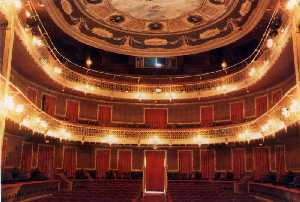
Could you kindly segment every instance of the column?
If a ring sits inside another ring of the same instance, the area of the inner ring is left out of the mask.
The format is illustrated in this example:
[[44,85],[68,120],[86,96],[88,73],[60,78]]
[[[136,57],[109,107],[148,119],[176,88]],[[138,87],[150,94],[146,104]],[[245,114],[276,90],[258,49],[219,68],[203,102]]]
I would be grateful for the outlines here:
[[[12,53],[14,38],[14,15],[15,11],[13,6],[14,5],[11,4],[7,5],[2,5],[3,7],[0,6],[0,73],[2,78],[0,80],[0,100],[4,100],[8,92],[9,81],[11,73],[11,65]],[[5,124],[6,114],[6,110],[5,110],[0,113],[0,156],[2,156],[2,147],[4,138]]]

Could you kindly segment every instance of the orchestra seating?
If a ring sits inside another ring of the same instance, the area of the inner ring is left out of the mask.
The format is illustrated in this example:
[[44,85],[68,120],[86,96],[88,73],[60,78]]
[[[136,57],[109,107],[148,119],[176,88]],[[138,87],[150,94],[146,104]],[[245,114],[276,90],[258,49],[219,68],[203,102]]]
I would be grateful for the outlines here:
[[177,180],[179,181],[169,181],[168,185],[169,195],[172,201],[173,202],[187,202],[194,201],[192,202],[200,201],[210,202],[221,201],[234,201],[249,202],[253,202],[258,201],[253,197],[249,196],[246,194],[240,194],[234,193],[234,182],[214,181],[193,181],[195,180],[187,181],[183,181]]
[[36,200],[35,202],[99,202],[97,201],[106,202],[130,202],[136,200],[141,189],[142,182],[135,180],[96,180],[94,181],[85,181],[77,183],[73,191],[69,192],[61,192],[45,199]]

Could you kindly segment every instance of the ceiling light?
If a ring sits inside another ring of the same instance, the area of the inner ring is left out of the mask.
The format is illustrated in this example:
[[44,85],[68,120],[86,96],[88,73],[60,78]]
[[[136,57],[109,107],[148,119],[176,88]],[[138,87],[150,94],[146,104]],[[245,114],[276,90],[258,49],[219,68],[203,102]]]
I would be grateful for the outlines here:
[[25,11],[25,15],[27,18],[31,17],[31,12],[27,10]]
[[14,99],[12,96],[6,96],[4,102],[5,108],[11,111],[13,110],[15,106]]
[[294,9],[297,4],[298,2],[299,4],[299,0],[288,0],[287,5],[286,3],[286,7],[289,11],[290,10]]

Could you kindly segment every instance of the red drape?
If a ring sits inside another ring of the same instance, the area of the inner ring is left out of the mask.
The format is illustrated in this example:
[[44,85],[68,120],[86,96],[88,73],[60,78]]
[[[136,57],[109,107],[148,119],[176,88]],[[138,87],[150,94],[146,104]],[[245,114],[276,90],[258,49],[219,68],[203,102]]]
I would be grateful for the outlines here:
[[6,158],[7,152],[7,140],[8,142],[7,138],[4,138],[3,141],[2,151],[1,158],[1,167],[4,167],[5,165]]
[[260,97],[256,98],[256,115],[259,116],[265,113],[266,111],[267,113],[268,107],[268,101],[267,96],[262,96],[264,97]]
[[96,173],[98,178],[102,178],[105,177],[106,172],[109,170],[110,155],[110,151],[108,150],[97,150],[96,153]]
[[214,176],[215,167],[214,152],[213,150],[201,150],[201,173],[203,178],[206,179],[212,179]]
[[237,148],[232,150],[233,166],[234,179],[241,179],[242,176],[245,172],[245,149]]
[[102,105],[98,106],[98,120],[100,124],[104,124],[112,122],[111,121],[111,107],[109,106],[105,106]]
[[52,96],[46,95],[44,97],[44,105],[43,107],[45,108],[43,108],[45,112],[52,116],[56,115],[55,114],[56,106],[56,97]]
[[201,116],[200,114],[201,118],[201,124],[206,127],[209,126],[211,126],[213,122],[213,107],[209,106],[210,107],[201,107],[201,113],[200,111]]
[[255,170],[255,179],[260,179],[264,176],[269,172],[269,152],[268,148],[265,148],[261,147],[259,148],[255,148],[254,156]]
[[244,117],[243,116],[244,106],[243,102],[238,102],[236,103],[232,103],[231,106],[231,121],[235,123],[241,122],[242,121]]
[[146,181],[146,191],[157,191],[162,192],[164,191],[165,167],[164,163],[165,159],[165,152],[163,151],[146,151],[146,169],[145,173]]
[[131,166],[132,158],[131,151],[129,150],[118,150],[118,171],[121,172],[130,172],[131,170]]
[[26,143],[24,145],[23,143],[23,148],[21,160],[21,170],[24,171],[31,171],[32,167],[32,144]]
[[65,172],[67,177],[71,178],[75,177],[76,169],[76,148],[72,148],[71,147],[67,148],[64,148],[64,157],[63,164],[64,172]]
[[67,120],[73,122],[77,122],[78,120],[79,111],[79,107],[78,102],[70,100],[67,100],[66,117]]
[[47,176],[51,178],[53,176],[54,170],[54,155],[53,153],[54,151],[52,146],[47,146],[39,145],[38,152],[38,169]]
[[280,90],[273,92],[272,97],[272,102],[274,106],[281,98],[282,96],[282,91]]
[[26,94],[29,100],[30,100],[35,104],[37,104],[37,90],[32,88],[27,88]]
[[166,128],[167,126],[167,110],[165,109],[145,109],[145,124],[150,126],[152,128]]
[[182,173],[192,173],[193,170],[192,165],[192,151],[182,150],[180,151],[179,149],[179,172]]
[[276,146],[275,149],[275,158],[277,175],[280,176],[284,175],[285,173],[285,156],[284,152],[285,152],[284,146]]

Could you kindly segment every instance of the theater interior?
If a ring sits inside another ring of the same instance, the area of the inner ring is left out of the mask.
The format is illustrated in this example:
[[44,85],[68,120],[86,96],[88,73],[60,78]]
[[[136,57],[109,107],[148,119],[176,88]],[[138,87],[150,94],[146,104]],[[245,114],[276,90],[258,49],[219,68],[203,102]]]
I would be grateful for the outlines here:
[[43,202],[294,202],[300,202],[300,0],[45,0],[0,0],[0,142],[1,174],[1,201],[10,202],[22,201]]

